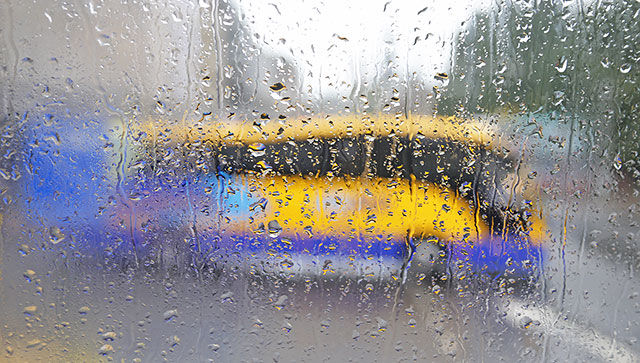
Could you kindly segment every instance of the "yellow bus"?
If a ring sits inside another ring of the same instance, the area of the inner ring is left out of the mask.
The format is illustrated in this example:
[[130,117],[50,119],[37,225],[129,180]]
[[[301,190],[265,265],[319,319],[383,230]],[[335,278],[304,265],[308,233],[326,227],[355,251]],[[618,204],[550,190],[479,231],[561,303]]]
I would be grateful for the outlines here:
[[281,273],[287,275],[359,276],[399,278],[407,268],[426,270],[452,268],[464,272],[480,272],[526,274],[535,273],[541,262],[546,226],[541,213],[530,200],[536,199],[519,182],[513,153],[508,153],[490,127],[474,120],[460,120],[454,117],[400,116],[370,116],[354,115],[301,118],[297,120],[270,120],[264,116],[256,121],[229,119],[188,123],[184,119],[173,122],[151,121],[142,124],[133,133],[139,144],[132,154],[137,163],[144,159],[149,180],[184,173],[191,189],[189,198],[193,212],[178,219],[170,214],[177,198],[164,196],[142,200],[136,212],[165,215],[156,220],[172,220],[193,236],[188,248],[201,255],[202,264],[235,264],[255,273]]

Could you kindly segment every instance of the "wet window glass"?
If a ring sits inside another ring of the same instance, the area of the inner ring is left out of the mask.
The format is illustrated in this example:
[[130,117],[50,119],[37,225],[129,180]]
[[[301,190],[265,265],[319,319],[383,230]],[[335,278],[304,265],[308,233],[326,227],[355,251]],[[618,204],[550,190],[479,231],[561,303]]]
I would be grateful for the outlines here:
[[640,258],[640,3],[636,1],[384,1],[266,2],[251,0],[0,2],[0,360],[10,362],[435,361],[551,361],[640,362],[640,283],[637,276]]

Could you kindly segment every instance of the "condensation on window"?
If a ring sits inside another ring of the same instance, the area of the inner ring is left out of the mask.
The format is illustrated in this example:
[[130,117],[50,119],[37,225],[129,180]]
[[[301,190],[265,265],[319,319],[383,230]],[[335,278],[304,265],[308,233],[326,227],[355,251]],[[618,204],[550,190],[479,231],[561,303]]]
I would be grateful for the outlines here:
[[8,362],[131,361],[135,362],[290,361],[572,361],[639,362],[640,285],[638,279],[640,220],[640,47],[640,3],[633,0],[540,2],[440,1],[265,2],[253,0],[6,2],[0,4],[0,359]]

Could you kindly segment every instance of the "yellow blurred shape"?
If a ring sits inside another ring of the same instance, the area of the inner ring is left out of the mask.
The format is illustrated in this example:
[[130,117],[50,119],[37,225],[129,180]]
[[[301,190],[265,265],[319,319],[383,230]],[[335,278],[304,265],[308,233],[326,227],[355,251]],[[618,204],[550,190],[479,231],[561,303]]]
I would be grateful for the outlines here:
[[474,210],[465,199],[458,196],[455,191],[431,183],[413,180],[386,178],[316,178],[297,176],[269,176],[252,179],[248,182],[261,185],[261,193],[267,201],[263,219],[256,219],[255,223],[264,223],[274,220],[281,226],[283,236],[301,236],[308,235],[310,230],[317,234],[347,238],[370,237],[396,240],[405,238],[409,234],[418,237],[434,236],[443,241],[473,242],[488,237],[489,229],[484,221],[476,220]]

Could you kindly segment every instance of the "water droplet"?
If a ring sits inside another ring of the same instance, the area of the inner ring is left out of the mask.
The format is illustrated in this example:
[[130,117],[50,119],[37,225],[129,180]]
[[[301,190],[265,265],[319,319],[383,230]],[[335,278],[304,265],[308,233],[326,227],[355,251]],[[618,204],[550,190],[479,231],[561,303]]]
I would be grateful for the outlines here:
[[265,154],[266,146],[262,143],[254,143],[248,146],[250,152],[253,157],[259,157],[264,155]]
[[326,329],[330,327],[330,321],[328,320],[323,320],[322,322],[321,320],[320,326],[321,324],[321,328]]
[[293,326],[287,321],[285,321],[282,326],[282,330],[283,330],[287,333],[288,333],[292,330]]
[[114,350],[113,346],[112,346],[109,344],[104,344],[99,350],[99,354],[104,355],[106,355],[113,352]]
[[266,231],[266,227],[265,227],[264,223],[259,223],[258,227],[254,230],[253,229],[253,233],[258,234],[262,234]]
[[103,334],[102,335],[103,340],[112,341],[113,341],[116,339],[117,335],[115,332],[107,332]]
[[529,34],[524,33],[517,37],[520,43],[525,43],[529,41],[531,39],[531,35]]
[[288,301],[288,296],[286,295],[281,295],[277,300],[274,305],[276,308],[276,309],[280,310],[283,308],[284,308]]
[[49,87],[47,85],[43,85],[43,88],[41,93],[43,97],[49,98],[51,95]]
[[277,220],[273,220],[268,222],[268,232],[270,237],[274,238],[279,236],[282,231],[282,228]]
[[55,245],[59,243],[64,240],[65,236],[58,227],[54,226],[49,229],[50,238],[50,242]]
[[526,329],[530,328],[533,323],[533,321],[530,317],[526,316],[525,316],[520,319],[520,324],[519,324],[521,328]]
[[156,112],[157,112],[162,115],[165,114],[165,105],[161,101],[157,101],[156,104],[156,108],[155,106]]
[[375,224],[377,220],[377,216],[375,214],[371,214],[369,215],[368,215],[365,221],[365,224],[368,225]]
[[177,11],[173,11],[171,15],[172,15],[172,19],[174,22],[178,22],[178,23],[183,21],[182,16],[182,15],[179,11],[175,10]]
[[52,126],[54,123],[54,115],[48,113],[44,115],[44,125],[47,126]]
[[441,81],[447,80],[449,78],[447,73],[445,72],[440,72],[435,75],[434,78]]
[[294,262],[289,259],[284,259],[280,264],[281,267],[285,269],[290,269],[294,266]]
[[224,293],[220,296],[220,298],[222,302],[229,301],[231,302],[233,297],[234,293],[230,291],[228,291]]
[[262,328],[264,325],[264,324],[260,319],[256,318],[255,317],[253,325],[258,328]]
[[37,311],[37,306],[33,305],[32,306],[28,306],[23,309],[23,313],[27,314],[28,315],[32,315],[36,313]]
[[33,348],[41,344],[42,343],[41,340],[37,339],[33,339],[33,340],[28,341],[26,345],[26,348]]
[[19,253],[23,256],[28,255],[31,250],[29,246],[25,244],[22,244],[19,249]]
[[273,168],[264,161],[262,160],[257,163],[256,164],[256,165],[259,169],[263,171],[267,171],[272,169]]
[[335,32],[333,36],[339,39],[340,40],[347,42],[350,40],[346,37],[340,35],[336,33]]
[[36,273],[32,270],[28,270],[23,274],[25,278],[26,278],[28,282],[32,282],[33,279]]
[[164,312],[163,317],[165,321],[169,321],[178,316],[178,311],[174,309],[172,310],[168,310]]
[[270,89],[275,92],[279,92],[286,88],[282,83],[278,82],[270,86]]
[[324,261],[322,268],[323,273],[329,272],[332,267],[333,261],[328,259]]
[[[259,208],[263,210],[261,211],[265,211],[268,203],[268,200],[265,198],[261,198],[261,199],[251,204],[249,210],[253,212],[254,211]],[[264,231],[264,224],[262,224],[262,231]]]
[[613,162],[613,165],[616,170],[620,170],[622,167],[622,160],[620,156],[616,156]]
[[450,79],[447,73],[441,72],[442,73],[438,73],[433,77],[437,80],[441,82],[441,86],[443,87],[447,87],[450,81]]
[[632,65],[629,63],[624,63],[626,64],[622,64],[619,69],[621,73],[626,74],[630,72],[632,68]]
[[309,238],[313,238],[314,235],[313,232],[312,226],[307,226],[303,228],[305,232]]
[[360,333],[356,330],[354,329],[352,333],[352,339],[356,340],[360,337]]
[[555,66],[556,70],[561,73],[565,72],[567,68],[567,63],[568,65],[567,59],[563,56],[558,62]]
[[439,294],[441,291],[441,287],[437,284],[432,287],[432,292],[436,294]]

